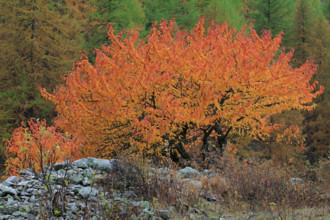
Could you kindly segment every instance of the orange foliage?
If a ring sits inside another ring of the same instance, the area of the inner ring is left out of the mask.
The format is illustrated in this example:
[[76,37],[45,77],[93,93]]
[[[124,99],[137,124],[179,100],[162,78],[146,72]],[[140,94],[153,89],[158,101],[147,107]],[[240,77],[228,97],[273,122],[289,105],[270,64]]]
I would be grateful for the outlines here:
[[61,134],[55,126],[47,127],[46,122],[33,119],[30,119],[28,123],[28,127],[22,124],[22,126],[14,130],[12,139],[7,141],[5,147],[5,154],[7,158],[6,165],[6,170],[9,175],[17,175],[20,170],[27,168],[32,168],[37,172],[42,171],[45,165],[50,165],[56,162],[61,162],[68,159],[73,160],[78,159],[82,157],[80,149],[83,140],[76,138],[70,139],[67,135]]
[[43,96],[55,103],[59,114],[58,126],[71,133],[80,130],[86,139],[87,153],[92,156],[108,155],[124,149],[146,153],[160,152],[166,148],[172,150],[177,142],[181,142],[187,146],[189,137],[196,141],[196,135],[206,139],[215,131],[219,145],[232,132],[262,138],[274,129],[268,119],[270,115],[292,109],[312,110],[311,101],[324,90],[316,91],[316,83],[310,85],[310,81],[316,70],[316,66],[308,61],[299,68],[293,68],[289,63],[293,52],[279,51],[282,36],[271,37],[270,32],[265,32],[260,38],[253,29],[248,35],[245,30],[238,32],[229,29],[225,23],[221,26],[212,25],[206,33],[203,27],[204,20],[202,17],[191,32],[181,31],[174,37],[170,36],[174,21],[154,25],[145,43],[138,39],[139,32],[133,30],[115,36],[113,28],[109,26],[108,36],[111,42],[110,46],[102,46],[102,50],[96,50],[96,62],[92,65],[84,55],[74,66],[74,70],[65,77],[65,84],[51,94],[42,89]]

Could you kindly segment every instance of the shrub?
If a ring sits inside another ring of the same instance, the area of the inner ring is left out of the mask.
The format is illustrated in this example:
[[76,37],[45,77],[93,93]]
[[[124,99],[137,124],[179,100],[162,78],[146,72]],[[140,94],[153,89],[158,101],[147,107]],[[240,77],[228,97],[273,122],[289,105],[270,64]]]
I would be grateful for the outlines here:
[[70,135],[61,133],[57,126],[53,126],[47,127],[45,119],[41,121],[32,118],[28,122],[28,126],[22,123],[22,126],[14,130],[11,139],[6,141],[5,148],[5,154],[7,158],[6,165],[6,172],[10,175],[17,175],[20,170],[27,168],[31,168],[37,172],[43,171],[45,165],[51,165],[54,163],[64,161],[68,159],[73,160],[78,159],[82,157],[82,147],[83,139],[75,137],[71,138]]

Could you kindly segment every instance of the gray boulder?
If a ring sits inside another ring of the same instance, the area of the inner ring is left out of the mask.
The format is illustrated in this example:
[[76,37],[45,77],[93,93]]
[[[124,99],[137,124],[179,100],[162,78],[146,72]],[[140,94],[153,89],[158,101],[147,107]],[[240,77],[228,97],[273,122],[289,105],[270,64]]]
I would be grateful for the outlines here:
[[304,182],[302,179],[298,178],[290,178],[290,182],[293,184],[303,184]]
[[200,172],[199,172],[196,170],[190,167],[185,167],[185,168],[178,171],[176,176],[179,178],[193,178],[197,177],[201,175]]
[[169,210],[159,210],[159,212],[161,219],[166,220],[172,219],[171,218],[171,214]]
[[34,171],[33,173],[32,169],[27,168],[29,169],[24,169],[20,171],[19,170],[19,175],[22,176],[34,176]]
[[112,165],[111,165],[109,160],[105,159],[102,159],[92,158],[91,157],[87,159],[87,162],[89,167],[103,171],[111,171],[112,169]]
[[217,175],[214,171],[207,169],[203,171],[203,175],[208,177],[209,178],[215,177]]
[[111,172],[115,172],[120,170],[124,168],[123,167],[121,163],[116,159],[109,160],[105,159],[102,159],[92,158],[91,157],[87,159],[87,163],[89,167],[100,170],[101,171]]
[[83,198],[87,198],[89,196],[96,196],[98,193],[99,192],[95,189],[91,187],[84,187],[80,189],[79,192],[79,196],[80,194]]
[[72,165],[76,167],[85,169],[88,168],[88,160],[86,158],[82,158],[82,159],[77,160],[72,163]]
[[53,170],[57,171],[63,169],[64,169],[70,166],[71,162],[68,160],[60,163],[56,163],[52,165]]
[[16,184],[19,180],[20,179],[16,176],[12,176],[8,178],[2,183],[2,184],[6,186],[10,186]]
[[6,186],[2,184],[0,184],[0,194],[3,195],[12,194],[10,195],[15,195],[17,194],[16,190],[10,187]]

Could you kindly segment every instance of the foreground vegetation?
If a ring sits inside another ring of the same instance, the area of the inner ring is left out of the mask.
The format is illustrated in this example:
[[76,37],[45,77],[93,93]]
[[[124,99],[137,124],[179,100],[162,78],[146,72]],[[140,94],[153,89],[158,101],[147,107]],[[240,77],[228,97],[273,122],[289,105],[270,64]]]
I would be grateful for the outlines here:
[[[23,212],[32,213],[42,219],[79,216],[85,219],[90,219],[96,215],[98,219],[326,219],[330,217],[328,184],[329,179],[325,175],[329,175],[329,162],[322,162],[315,170],[306,170],[309,172],[296,171],[275,165],[270,161],[258,163],[248,163],[240,161],[229,147],[221,157],[219,152],[213,152],[217,159],[212,160],[211,169],[195,164],[189,164],[198,170],[188,167],[181,169],[171,161],[165,158],[156,160],[132,158],[126,155],[111,161],[111,165],[105,174],[105,162],[94,158],[84,159],[70,163],[52,164],[44,166],[44,170],[38,173],[34,169],[18,172],[24,180],[38,179],[39,184],[34,182],[34,186],[40,185],[40,194],[35,198],[39,208],[32,212],[28,205],[20,208]],[[3,200],[13,198],[8,195],[0,199],[0,214],[13,214],[8,210],[16,208],[11,206],[7,209],[3,209]],[[89,193],[84,192],[87,188],[91,188]],[[104,171],[94,170],[98,168]],[[77,186],[79,190],[77,194]]]

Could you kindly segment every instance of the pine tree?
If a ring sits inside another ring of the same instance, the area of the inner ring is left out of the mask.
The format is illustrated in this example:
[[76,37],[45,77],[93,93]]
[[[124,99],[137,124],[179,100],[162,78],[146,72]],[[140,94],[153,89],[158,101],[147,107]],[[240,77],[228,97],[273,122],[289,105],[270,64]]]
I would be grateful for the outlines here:
[[317,162],[319,158],[327,158],[330,148],[330,141],[329,137],[330,133],[329,129],[330,125],[330,88],[329,90],[330,82],[330,40],[330,26],[328,20],[325,19],[322,14],[319,14],[314,24],[314,26],[311,30],[310,41],[308,52],[309,55],[319,67],[318,71],[315,76],[315,79],[325,86],[325,92],[316,100],[317,106],[314,112],[305,112],[305,127],[306,141],[308,148],[307,157],[313,162]]
[[177,25],[179,29],[184,29],[191,30],[200,17],[201,16],[201,12],[206,3],[205,1],[195,0],[170,0],[166,1],[162,0],[144,0],[143,2],[145,9],[146,18],[147,20],[146,28],[148,31],[156,20],[159,24],[163,20],[171,20],[174,18]]
[[329,42],[329,21],[327,21],[322,11],[322,4],[317,0],[299,0],[296,4],[296,11],[293,22],[294,21],[291,40],[293,46],[295,50],[295,56],[294,56],[296,65],[300,65],[302,62],[308,58],[312,58],[313,62],[321,66],[323,63],[327,61],[327,55],[329,50],[328,46]]
[[324,0],[320,3],[322,3],[322,7],[323,13],[325,17],[329,22],[330,18],[330,0]]
[[294,0],[257,0],[253,1],[248,1],[247,6],[249,9],[250,13],[246,15],[247,19],[252,19],[254,24],[255,28],[260,35],[264,29],[271,29],[273,35],[278,35],[282,30],[285,34],[283,38],[285,44],[288,40],[288,33],[291,29],[292,19],[294,12]]
[[94,10],[94,6],[91,2],[90,0],[61,0],[60,2],[66,6],[65,8],[68,10],[68,15],[69,13],[71,17],[76,19],[77,20],[82,22],[83,23],[87,23],[87,15],[93,11]]
[[291,41],[293,46],[295,50],[294,57],[294,65],[298,66],[302,64],[306,59],[310,58],[310,54],[309,51],[313,44],[312,41],[312,31],[314,26],[315,20],[317,16],[315,8],[313,8],[312,1],[306,0],[300,0],[296,2],[296,6],[295,15],[293,21],[293,25]]
[[207,27],[213,20],[216,24],[221,24],[225,22],[227,23],[230,28],[240,29],[246,24],[245,21],[242,11],[242,4],[241,0],[211,0],[209,4],[206,8],[205,11],[205,15],[206,23]]
[[0,138],[9,137],[14,128],[19,126],[21,122],[33,116],[45,118],[49,117],[53,114],[53,105],[41,98],[40,93],[37,89],[37,86],[46,87],[53,90],[60,81],[60,77],[69,69],[70,65],[79,54],[80,46],[80,42],[76,32],[73,20],[61,14],[58,10],[52,9],[52,7],[47,1],[39,0],[31,0],[27,1],[13,0],[12,1],[0,0],[0,6],[1,10],[0,15],[1,20],[0,27],[0,100],[1,104],[0,111]]
[[201,15],[201,9],[197,6],[201,6],[198,1],[199,0],[185,0],[181,1],[180,5],[182,12],[181,11],[180,16],[177,17],[176,21],[180,27],[188,30],[194,29],[193,28],[199,19]]
[[313,25],[310,30],[312,32],[309,34],[310,38],[308,46],[308,53],[313,59],[314,63],[318,64],[319,66],[323,68],[329,60],[329,45],[330,41],[329,39],[330,29],[329,23],[323,15],[321,12],[314,21],[313,19]]
[[117,32],[124,28],[128,30],[136,28],[138,26],[144,27],[145,17],[143,9],[140,1],[136,0],[114,0],[110,1],[106,0],[95,0],[95,11],[90,14],[88,18],[87,34],[85,36],[86,42],[84,47],[88,52],[90,58],[94,57],[93,56],[94,48],[100,48],[100,46],[108,41],[106,36],[107,30],[107,26],[110,22]]
[[155,21],[159,22],[158,23],[162,20],[167,19],[165,20],[170,20],[173,18],[177,18],[180,14],[181,10],[180,5],[180,0],[170,0],[166,1],[162,0],[143,0],[143,1],[145,12],[147,22],[146,27],[149,30],[152,26]]

